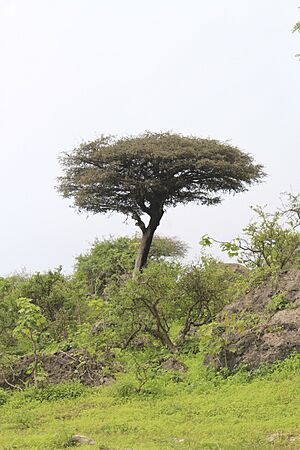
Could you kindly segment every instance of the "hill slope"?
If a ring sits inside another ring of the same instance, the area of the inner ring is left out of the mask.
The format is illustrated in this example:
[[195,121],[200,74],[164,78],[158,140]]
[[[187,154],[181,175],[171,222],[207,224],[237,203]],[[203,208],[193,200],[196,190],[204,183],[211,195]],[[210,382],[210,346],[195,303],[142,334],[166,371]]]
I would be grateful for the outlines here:
[[211,379],[211,381],[199,380],[195,383],[173,383],[155,396],[149,397],[132,396],[128,398],[116,394],[124,392],[124,385],[118,383],[114,386],[88,389],[86,395],[76,399],[64,399],[49,402],[25,401],[24,394],[14,394],[12,399],[0,408],[1,433],[0,438],[0,449],[60,449],[68,447],[68,440],[72,434],[81,434],[94,439],[96,444],[92,446],[83,446],[79,448],[153,450],[186,449],[296,449],[300,448],[300,379],[298,358],[280,366],[270,374],[266,374],[249,382],[246,374],[241,373],[226,380]]

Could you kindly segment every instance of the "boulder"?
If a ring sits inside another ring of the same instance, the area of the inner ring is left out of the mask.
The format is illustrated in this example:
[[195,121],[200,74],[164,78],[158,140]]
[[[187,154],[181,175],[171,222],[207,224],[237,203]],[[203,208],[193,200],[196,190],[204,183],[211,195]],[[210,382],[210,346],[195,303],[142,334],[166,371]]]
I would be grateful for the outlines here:
[[186,365],[180,361],[173,357],[174,358],[169,358],[161,363],[161,367],[166,370],[170,370],[174,371],[185,372],[187,369]]
[[94,440],[88,437],[81,435],[75,435],[71,437],[68,443],[69,446],[86,445],[95,445],[96,443]]

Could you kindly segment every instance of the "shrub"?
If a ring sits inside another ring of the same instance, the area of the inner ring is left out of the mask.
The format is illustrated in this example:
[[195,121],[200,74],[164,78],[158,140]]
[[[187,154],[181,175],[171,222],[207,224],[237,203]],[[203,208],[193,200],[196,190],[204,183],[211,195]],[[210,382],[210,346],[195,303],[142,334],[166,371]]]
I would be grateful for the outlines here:
[[25,390],[22,394],[23,399],[27,401],[31,401],[35,400],[40,401],[52,401],[69,398],[72,399],[80,397],[87,392],[87,388],[78,382],[71,382],[67,383],[63,383],[55,385],[50,385],[44,388],[29,388]]
[[271,300],[269,303],[267,308],[270,313],[274,313],[276,312],[287,308],[289,304],[285,296],[285,294],[284,292],[280,292],[272,296]]

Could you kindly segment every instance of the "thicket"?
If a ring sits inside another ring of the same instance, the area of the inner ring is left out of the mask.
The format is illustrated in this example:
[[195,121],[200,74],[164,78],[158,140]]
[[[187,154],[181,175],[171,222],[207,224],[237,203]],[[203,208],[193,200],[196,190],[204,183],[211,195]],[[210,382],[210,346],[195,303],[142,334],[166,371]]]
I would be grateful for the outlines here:
[[[142,391],[157,374],[162,362],[172,355],[183,357],[217,350],[211,344],[211,334],[225,305],[234,301],[255,283],[290,267],[300,268],[300,236],[298,229],[300,222],[299,196],[289,195],[281,209],[271,214],[263,208],[254,208],[257,218],[244,229],[244,234],[230,242],[220,242],[222,249],[237,259],[239,264],[225,264],[203,253],[197,263],[187,264],[181,261],[186,252],[186,245],[177,239],[157,237],[154,241],[148,265],[142,272],[132,277],[136,252],[139,244],[137,238],[120,237],[94,242],[90,250],[76,259],[73,275],[64,276],[61,266],[45,273],[19,274],[0,278],[0,377],[4,378],[8,367],[11,371],[23,355],[33,355],[32,363],[27,369],[31,374],[30,383],[38,387],[46,385],[47,381],[42,362],[42,355],[49,355],[57,351],[84,350],[99,359],[112,354],[134,378],[136,391]],[[222,326],[235,327],[238,331],[239,319],[231,316],[229,323],[223,321]],[[201,240],[202,249],[213,243],[214,239],[206,236]],[[226,339],[226,329],[222,335]],[[223,345],[219,339],[217,345]]]

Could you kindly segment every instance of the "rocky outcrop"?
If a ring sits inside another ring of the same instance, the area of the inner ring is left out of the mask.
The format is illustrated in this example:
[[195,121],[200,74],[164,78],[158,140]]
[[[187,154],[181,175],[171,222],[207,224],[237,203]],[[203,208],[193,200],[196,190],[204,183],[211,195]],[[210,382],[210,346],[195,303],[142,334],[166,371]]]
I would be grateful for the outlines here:
[[[105,356],[100,360],[90,354],[84,349],[73,350],[65,351],[59,351],[49,355],[41,355],[39,364],[43,372],[46,384],[53,384],[70,381],[79,381],[88,386],[107,384],[114,380],[114,374],[121,369],[120,365],[114,360],[114,355],[110,354]],[[33,383],[33,377],[31,368],[34,361],[33,355],[26,355],[9,367],[2,368],[0,375],[0,386],[5,388],[29,385]]]
[[[256,368],[265,363],[273,363],[278,360],[283,360],[292,353],[300,351],[300,270],[290,269],[263,283],[255,289],[249,292],[237,302],[226,307],[223,312],[223,320],[220,325],[219,340],[223,343],[222,348],[218,354],[213,356],[207,355],[206,362],[213,365],[218,369],[226,367],[231,371],[242,364],[252,369]],[[239,327],[233,327],[236,320],[240,321]]]

